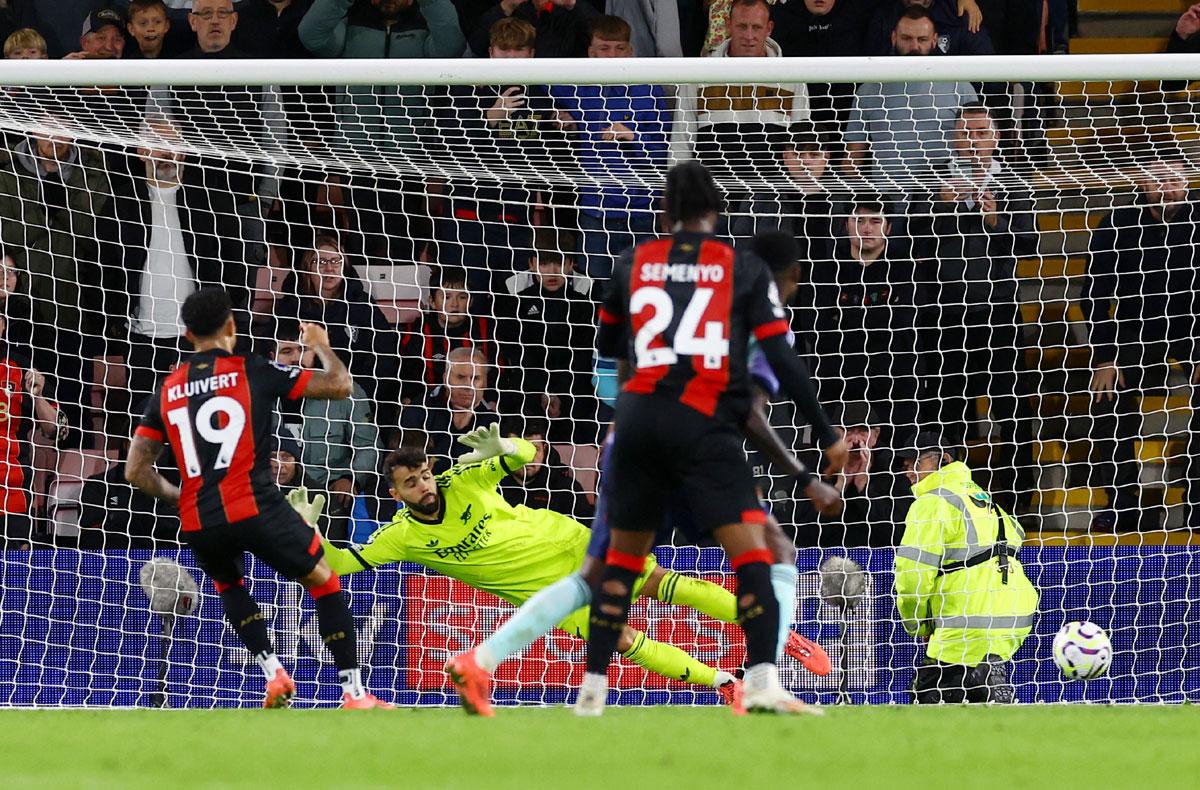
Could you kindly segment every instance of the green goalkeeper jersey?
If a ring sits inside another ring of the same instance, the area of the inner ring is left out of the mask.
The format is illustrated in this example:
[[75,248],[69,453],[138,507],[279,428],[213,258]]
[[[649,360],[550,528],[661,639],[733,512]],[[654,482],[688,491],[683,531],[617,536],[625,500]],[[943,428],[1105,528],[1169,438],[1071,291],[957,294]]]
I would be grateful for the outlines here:
[[456,465],[436,478],[443,505],[441,521],[433,523],[420,520],[409,507],[401,509],[389,523],[373,533],[363,548],[345,550],[324,542],[325,556],[335,573],[347,574],[389,563],[411,561],[518,605],[538,591],[580,568],[590,536],[589,529],[570,518],[552,511],[509,505],[496,488],[499,482],[512,471],[531,461],[536,451],[532,443],[515,438],[517,452],[471,464]]

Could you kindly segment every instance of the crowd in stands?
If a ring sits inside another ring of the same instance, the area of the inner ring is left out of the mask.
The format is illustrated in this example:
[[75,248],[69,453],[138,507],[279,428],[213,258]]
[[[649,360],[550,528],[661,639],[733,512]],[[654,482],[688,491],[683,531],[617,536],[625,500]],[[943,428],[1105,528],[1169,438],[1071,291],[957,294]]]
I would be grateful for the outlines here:
[[[1013,166],[1035,166],[1046,141],[1014,95],[1035,103],[1036,91],[1000,83],[906,82],[854,84],[534,86],[180,89],[134,96],[136,147],[89,142],[65,134],[5,132],[0,181],[5,420],[1,446],[9,491],[34,485],[39,451],[122,457],[131,423],[160,378],[188,353],[178,307],[199,286],[222,285],[238,305],[246,346],[287,367],[316,364],[299,342],[299,322],[320,322],[355,377],[354,397],[344,402],[300,403],[280,411],[271,467],[281,487],[305,485],[330,495],[326,529],[337,540],[360,539],[394,507],[378,467],[390,447],[422,445],[443,469],[462,450],[455,438],[492,422],[536,442],[538,457],[503,486],[509,501],[592,517],[596,449],[612,413],[612,363],[593,358],[595,304],[616,257],[637,240],[662,231],[656,177],[673,161],[697,157],[726,185],[729,214],[719,233],[740,240],[768,227],[785,227],[801,241],[807,273],[792,307],[799,351],[810,359],[821,396],[856,453],[837,483],[848,501],[841,518],[820,517],[759,460],[766,495],[788,509],[783,518],[804,544],[893,546],[908,494],[892,454],[920,425],[940,424],[948,446],[965,447],[978,398],[988,397],[995,431],[988,484],[1004,507],[1024,515],[1036,487],[1031,401],[1020,334],[1017,259],[1037,249],[1032,192]],[[1058,52],[1065,48],[1065,2],[982,0],[547,0],[96,0],[0,0],[4,58],[394,58],[951,56]],[[1168,155],[1146,170],[1140,204],[1115,211],[1095,234],[1084,307],[1092,332],[1097,443],[1111,468],[1109,528],[1139,529],[1133,393],[1171,360],[1194,360],[1196,203]],[[173,535],[172,517],[123,484],[108,463],[69,486],[2,500],[8,546],[50,541],[96,548],[152,545]],[[470,178],[431,179],[301,157],[271,168],[215,154],[267,134],[275,123],[305,152],[330,152],[330,133],[349,151],[394,149],[455,158]],[[367,270],[413,268],[420,301],[381,298]],[[1147,298],[1131,277],[1149,246],[1161,259],[1163,298]],[[1171,47],[1189,50],[1200,27],[1200,9],[1182,17]],[[810,443],[782,405],[772,417],[793,447]],[[70,525],[56,516],[73,496],[80,502]],[[100,90],[87,107],[118,100]]]

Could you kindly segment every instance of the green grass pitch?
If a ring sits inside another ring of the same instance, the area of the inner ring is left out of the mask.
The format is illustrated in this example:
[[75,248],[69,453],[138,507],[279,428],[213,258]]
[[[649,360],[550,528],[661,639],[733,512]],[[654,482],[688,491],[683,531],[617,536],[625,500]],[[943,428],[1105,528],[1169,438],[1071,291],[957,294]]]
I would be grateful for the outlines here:
[[803,788],[920,788],[1195,787],[1200,766],[1195,707],[1060,707],[914,709],[910,707],[830,709],[824,718],[733,717],[723,708],[612,708],[600,719],[576,719],[567,709],[500,709],[495,720],[470,719],[456,709],[345,712],[336,710],[100,711],[0,711],[0,787],[7,788],[318,788],[610,788],[620,790]]

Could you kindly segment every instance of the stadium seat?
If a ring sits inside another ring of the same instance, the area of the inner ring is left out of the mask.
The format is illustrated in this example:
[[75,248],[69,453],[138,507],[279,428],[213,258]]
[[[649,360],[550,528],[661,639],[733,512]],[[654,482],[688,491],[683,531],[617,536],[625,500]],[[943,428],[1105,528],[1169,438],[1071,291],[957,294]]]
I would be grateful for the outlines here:
[[597,490],[599,471],[600,447],[593,445],[554,444],[553,447],[557,452],[562,460],[571,470],[576,480],[588,495],[590,500],[594,500]]
[[288,274],[287,270],[277,267],[264,265],[258,267],[255,273],[251,309],[252,315],[271,315],[276,301],[283,296],[282,285]]
[[420,265],[370,265],[362,268],[361,274],[369,293],[376,304],[391,324],[400,325],[411,323],[419,316],[422,283],[428,281],[428,267]]

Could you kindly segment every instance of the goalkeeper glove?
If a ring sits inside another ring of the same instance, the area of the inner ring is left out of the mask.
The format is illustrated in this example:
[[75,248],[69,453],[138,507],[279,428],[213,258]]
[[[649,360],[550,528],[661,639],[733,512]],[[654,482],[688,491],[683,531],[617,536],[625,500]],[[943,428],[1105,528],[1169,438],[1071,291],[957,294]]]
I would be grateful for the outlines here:
[[457,440],[473,450],[459,457],[458,462],[464,464],[470,464],[498,456],[513,454],[517,451],[517,446],[511,439],[501,437],[499,426],[496,422],[487,427],[479,428],[466,434]]
[[308,492],[306,486],[301,486],[286,494],[287,503],[311,526],[316,526],[326,504],[326,496],[318,493],[310,502],[308,498]]

